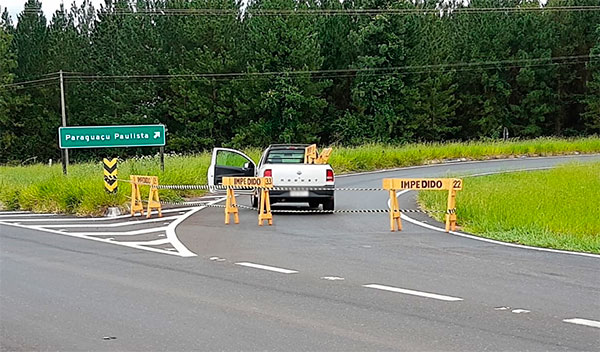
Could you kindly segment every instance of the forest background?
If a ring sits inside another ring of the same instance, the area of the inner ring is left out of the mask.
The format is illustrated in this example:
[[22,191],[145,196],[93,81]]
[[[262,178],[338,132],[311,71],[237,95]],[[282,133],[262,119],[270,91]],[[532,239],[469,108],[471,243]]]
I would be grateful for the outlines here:
[[[61,122],[59,71],[64,71],[68,125],[165,124],[168,130],[167,152],[190,153],[207,150],[214,146],[261,147],[278,142],[354,145],[369,143],[398,144],[419,142],[500,138],[505,128],[511,137],[528,138],[543,136],[586,136],[600,133],[600,5],[597,0],[549,0],[545,2],[518,0],[472,0],[466,5],[459,1],[419,0],[415,2],[374,0],[337,1],[254,0],[247,4],[229,0],[108,0],[97,9],[89,2],[60,9],[48,18],[40,11],[40,0],[26,0],[16,25],[5,10],[0,23],[0,163],[61,158],[56,135]],[[150,149],[126,149],[73,151],[72,158],[84,161],[102,155],[126,156],[157,151]]]

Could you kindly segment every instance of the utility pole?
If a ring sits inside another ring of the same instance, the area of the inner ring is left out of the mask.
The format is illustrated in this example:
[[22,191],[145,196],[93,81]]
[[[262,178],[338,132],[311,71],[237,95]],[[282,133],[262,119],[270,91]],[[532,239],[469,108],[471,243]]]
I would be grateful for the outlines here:
[[[61,105],[62,123],[62,127],[67,127],[66,117],[65,102],[64,87],[63,72],[61,69],[59,73],[60,77],[60,87]],[[62,162],[63,174],[67,176],[67,169],[69,161],[68,151],[67,147],[62,150]]]

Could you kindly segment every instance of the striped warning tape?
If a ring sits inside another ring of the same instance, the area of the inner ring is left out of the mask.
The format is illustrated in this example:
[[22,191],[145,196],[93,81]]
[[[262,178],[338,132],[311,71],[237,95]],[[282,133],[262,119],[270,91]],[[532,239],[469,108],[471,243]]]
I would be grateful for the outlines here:
[[[272,209],[272,213],[329,213],[389,213],[391,209],[346,209],[330,210],[312,209],[302,210],[280,209]],[[198,205],[219,208],[225,208],[225,205],[219,204],[210,204],[205,201],[178,202],[162,201],[160,203],[164,205],[183,206],[191,206]],[[451,214],[456,212],[456,209],[452,209],[448,211],[444,210],[433,210],[411,209],[398,209],[402,213],[446,213]],[[238,204],[235,207],[242,209],[246,209],[255,211],[259,208]]]
[[[158,185],[152,185],[148,183],[142,183],[138,182],[137,185],[151,186],[160,189],[185,190],[226,190],[229,188],[244,190],[260,189],[260,187],[252,186],[227,186],[217,185],[213,186],[207,185],[170,185],[166,184]],[[318,187],[299,186],[295,187],[273,187],[268,189],[271,191],[295,191],[302,190],[325,191],[389,191],[382,188],[364,188],[357,187],[351,188],[347,187],[343,188],[325,187]],[[134,183],[129,180],[125,180],[119,179],[119,181],[130,183]]]

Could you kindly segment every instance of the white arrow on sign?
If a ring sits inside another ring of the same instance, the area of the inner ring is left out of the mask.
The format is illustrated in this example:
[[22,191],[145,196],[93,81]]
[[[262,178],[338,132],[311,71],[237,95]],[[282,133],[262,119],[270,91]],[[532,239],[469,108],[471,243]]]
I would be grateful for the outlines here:
[[154,139],[160,138],[160,131],[156,131],[154,134]]

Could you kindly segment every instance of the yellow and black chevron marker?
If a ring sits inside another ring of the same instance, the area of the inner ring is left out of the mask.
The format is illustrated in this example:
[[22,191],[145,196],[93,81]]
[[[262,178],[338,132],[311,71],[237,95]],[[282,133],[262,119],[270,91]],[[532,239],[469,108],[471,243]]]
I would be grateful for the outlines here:
[[110,159],[103,158],[104,170],[104,182],[105,188],[108,193],[116,193],[118,189],[117,174],[118,176],[117,163],[117,158]]

